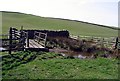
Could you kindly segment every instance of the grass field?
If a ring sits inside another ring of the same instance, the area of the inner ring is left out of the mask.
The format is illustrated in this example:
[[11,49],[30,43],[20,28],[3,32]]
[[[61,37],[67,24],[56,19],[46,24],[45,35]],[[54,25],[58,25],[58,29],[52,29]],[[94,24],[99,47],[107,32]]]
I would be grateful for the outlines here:
[[95,36],[105,37],[116,36],[118,35],[118,31],[113,29],[108,28],[101,26],[94,25],[80,22],[75,21],[65,20],[50,18],[37,16],[26,14],[18,13],[6,12],[2,12],[3,24],[2,28],[3,33],[7,33],[9,28],[9,27],[13,27],[20,28],[22,26],[24,26],[24,29],[41,29],[45,30],[43,29],[56,30],[61,30],[66,29],[64,30],[69,30],[71,34],[76,35],[80,35]]
[[[0,63],[2,63],[2,73],[3,79],[118,79],[118,64],[120,64],[117,59],[111,58],[107,58],[87,59],[72,59],[64,57],[54,53],[32,52],[17,52],[19,53],[14,52],[14,56],[18,57],[21,59],[11,57],[8,53],[8,55],[5,54],[8,52],[1,53],[0,51],[0,55],[4,55],[1,62]],[[56,19],[31,15],[27,14],[18,13],[6,12],[2,12],[3,25],[2,28],[3,34],[8,33],[9,27],[15,27],[19,29],[22,26],[24,26],[24,29],[39,29],[60,30],[64,30],[62,29],[69,30],[70,32],[70,34],[76,35],[80,35],[95,36],[106,37],[117,36],[118,33],[117,30],[112,29],[100,26],[90,24],[86,23],[79,22],[67,20]]]
[[[99,58],[95,59],[86,59],[82,60],[78,59],[67,59],[64,57],[54,53],[40,53],[32,52],[34,53],[28,52],[19,52],[14,55],[24,59],[20,60],[19,62],[19,59],[11,58],[9,55],[5,57],[3,57],[2,65],[3,69],[2,76],[3,74],[3,79],[118,79],[118,60],[114,59],[110,58],[112,59]],[[25,54],[26,56],[23,58],[23,57]],[[32,57],[34,56],[35,58]],[[32,59],[29,59],[30,58]]]

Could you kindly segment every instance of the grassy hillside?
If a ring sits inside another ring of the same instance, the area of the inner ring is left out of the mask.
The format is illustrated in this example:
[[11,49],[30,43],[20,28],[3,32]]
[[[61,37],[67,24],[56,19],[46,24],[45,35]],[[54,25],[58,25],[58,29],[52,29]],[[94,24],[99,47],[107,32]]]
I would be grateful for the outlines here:
[[118,32],[117,34],[117,30],[116,30],[109,28],[101,26],[94,25],[87,23],[80,22],[67,20],[57,19],[37,16],[33,15],[18,13],[6,12],[2,12],[3,20],[3,33],[7,33],[10,26],[11,27],[15,27],[20,28],[20,26],[24,26],[24,29],[44,29],[55,30],[59,30],[59,29],[61,30],[66,29],[64,30],[69,30],[71,34],[78,35],[83,35],[98,36],[102,36],[106,37],[109,36],[107,37],[113,36],[117,36]]
[[19,52],[13,55],[16,56],[20,58],[22,58],[22,60],[17,59],[15,58],[11,58],[10,54],[4,57],[3,56],[2,63],[2,73],[3,79],[118,79],[118,60],[114,59],[99,58],[95,59],[67,59],[64,57],[54,53],[49,53],[31,52],[33,53],[25,52]]
[[[2,75],[3,79],[117,79],[118,77],[118,64],[120,64],[117,59],[113,58],[108,58],[110,59],[105,58],[89,59],[71,59],[60,55],[55,53],[53,53],[47,52],[49,53],[43,52],[13,52],[13,57],[9,55],[5,52],[1,54],[1,52],[0,51],[0,55],[4,55],[0,64],[2,64]],[[13,27],[20,28],[20,26],[24,26],[24,29],[39,29],[60,30],[65,29],[70,31],[71,34],[78,35],[82,35],[101,36],[117,36],[117,30],[109,28],[103,26],[93,25],[93,24],[67,20],[59,19],[47,18],[31,15],[19,13],[5,12],[2,13],[3,17],[3,33],[7,33],[9,28],[9,27]]]

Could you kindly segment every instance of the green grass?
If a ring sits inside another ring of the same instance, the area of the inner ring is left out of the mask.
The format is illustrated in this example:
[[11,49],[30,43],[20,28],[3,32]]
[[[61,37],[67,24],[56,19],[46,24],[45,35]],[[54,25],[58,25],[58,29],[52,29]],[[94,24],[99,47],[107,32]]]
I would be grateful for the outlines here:
[[56,30],[61,30],[66,29],[64,30],[69,30],[71,34],[76,35],[82,35],[95,36],[108,37],[113,36],[117,36],[118,32],[117,34],[117,30],[112,29],[101,26],[94,25],[80,22],[66,20],[56,19],[44,17],[37,16],[33,15],[25,14],[18,13],[6,12],[2,12],[3,24],[3,30],[2,28],[3,33],[7,33],[9,28],[9,27],[13,27],[20,28],[22,26],[24,26],[24,29],[41,29],[45,30],[43,29]]
[[[67,59],[54,53],[45,53],[37,52],[39,53],[33,52],[22,52],[14,53],[14,56],[16,56],[16,58],[14,58],[9,55],[5,55],[6,53],[5,51],[2,55],[4,55],[1,62],[0,63],[2,63],[2,69],[3,69],[2,73],[3,79],[67,79],[65,78],[74,79],[117,79],[118,73],[118,60],[113,58],[109,59],[102,58],[92,59],[87,59],[83,60],[77,59]],[[48,18],[25,14],[17,13],[6,12],[2,12],[3,25],[2,28],[3,34],[8,33],[9,27],[15,27],[19,29],[20,29],[20,26],[24,26],[24,29],[42,29],[57,30],[61,30],[65,29],[70,31],[70,34],[77,35],[84,35],[97,36],[106,37],[117,36],[117,30],[112,29],[100,26],[93,25],[80,22],[72,21],[57,19]]]
[[[117,79],[118,77],[118,60],[114,59],[96,58],[98,59],[87,59],[83,60],[79,59],[67,59],[64,57],[58,55],[54,53],[40,53],[32,52],[34,53],[28,52],[19,52],[15,54],[18,56],[20,56],[20,58],[27,54],[28,56],[26,56],[23,60],[19,61],[19,60],[14,58],[10,58],[10,56],[4,57],[3,56],[2,66],[3,64],[3,69],[2,76],[3,74],[3,79]],[[28,61],[29,56],[31,56],[33,55],[38,56],[35,59]]]
[[0,52],[0,55],[8,55],[8,52]]

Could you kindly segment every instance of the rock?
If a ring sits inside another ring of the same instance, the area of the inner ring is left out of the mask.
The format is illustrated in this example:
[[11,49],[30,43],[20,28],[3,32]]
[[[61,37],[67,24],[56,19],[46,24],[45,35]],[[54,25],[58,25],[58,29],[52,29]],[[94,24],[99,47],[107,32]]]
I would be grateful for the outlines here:
[[87,58],[85,57],[87,56],[78,55],[78,58],[83,59]]

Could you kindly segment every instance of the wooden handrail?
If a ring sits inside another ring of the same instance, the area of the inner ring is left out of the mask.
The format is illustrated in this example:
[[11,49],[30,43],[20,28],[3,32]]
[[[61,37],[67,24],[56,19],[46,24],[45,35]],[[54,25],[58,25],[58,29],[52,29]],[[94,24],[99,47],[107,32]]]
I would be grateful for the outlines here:
[[[43,46],[44,46],[45,48],[46,44],[47,33],[44,33],[35,31],[34,34],[34,40]],[[42,45],[43,44],[39,42],[44,41],[44,45]],[[44,35],[44,37],[41,37],[41,35]]]

